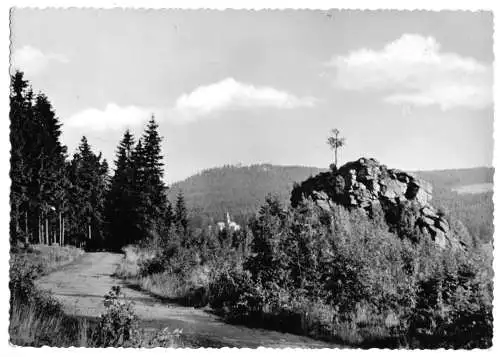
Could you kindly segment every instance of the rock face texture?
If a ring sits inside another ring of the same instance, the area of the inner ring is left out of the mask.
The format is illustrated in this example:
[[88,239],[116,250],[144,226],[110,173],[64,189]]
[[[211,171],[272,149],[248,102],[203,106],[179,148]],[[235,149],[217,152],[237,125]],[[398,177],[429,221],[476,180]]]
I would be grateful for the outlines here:
[[422,232],[429,234],[438,246],[444,248],[451,245],[459,247],[461,245],[451,232],[449,223],[445,217],[429,204],[432,197],[432,186],[428,183],[417,178],[413,175],[396,169],[389,169],[374,159],[368,158],[361,158],[356,161],[350,162],[336,170],[322,173],[305,181],[293,189],[291,200],[292,206],[296,206],[303,198],[312,198],[321,209],[329,211],[332,204],[340,204],[348,208],[363,208],[371,215],[376,206],[381,207],[389,227],[399,227],[404,219],[408,219],[408,214],[403,212],[410,210],[411,220],[414,226]]

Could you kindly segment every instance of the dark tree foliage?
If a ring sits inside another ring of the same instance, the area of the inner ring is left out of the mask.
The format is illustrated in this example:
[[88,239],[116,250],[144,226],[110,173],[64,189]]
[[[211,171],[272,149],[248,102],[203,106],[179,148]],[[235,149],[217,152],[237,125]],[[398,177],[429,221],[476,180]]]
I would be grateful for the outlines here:
[[11,196],[11,242],[17,241],[47,243],[61,242],[62,237],[61,218],[65,205],[65,181],[64,172],[66,149],[60,142],[61,125],[47,97],[41,93],[34,95],[22,72],[17,71],[11,78],[10,112],[11,128],[10,136],[11,144],[11,177],[12,181]]
[[128,244],[163,244],[168,237],[168,231],[175,215],[166,195],[167,188],[163,180],[164,171],[163,166],[163,157],[161,151],[161,138],[158,131],[158,125],[152,117],[143,135],[136,144],[133,136],[127,129],[118,147],[115,163],[116,169],[111,181],[106,208],[107,223],[109,232],[107,245],[110,249],[117,250]]
[[161,151],[161,145],[162,139],[158,131],[158,125],[153,116],[148,123],[142,138],[138,146],[134,164],[137,175],[138,206],[142,209],[143,215],[140,228],[141,239],[149,241],[156,240],[164,234],[168,229],[170,222],[167,222],[168,212],[167,187],[163,180],[164,168],[163,157]]
[[25,80],[22,72],[16,72],[11,78],[10,111],[10,122],[11,120],[10,133],[11,151],[10,164],[11,168],[10,173],[11,182],[10,199],[11,210],[10,231],[11,243],[20,238],[21,210],[27,213],[29,204],[29,195],[28,191],[30,182],[31,172],[28,164],[27,147],[28,136],[32,125],[32,98],[33,94],[28,82]]
[[104,215],[105,201],[108,185],[108,165],[106,161],[102,159],[102,154],[96,155],[92,150],[85,136],[81,140],[80,144],[69,166],[69,172],[71,185],[70,204],[70,222],[68,222],[69,238],[74,244],[82,245],[92,249],[104,248],[105,243],[105,222]]
[[179,230],[180,230],[184,233],[186,233],[188,228],[188,222],[187,209],[185,203],[184,195],[183,194],[181,190],[177,195],[175,207],[175,223]]
[[137,218],[135,213],[134,190],[134,163],[133,159],[135,139],[128,129],[124,134],[117,150],[115,164],[115,171],[110,183],[110,189],[108,193],[106,204],[106,217],[107,227],[109,232],[107,245],[110,249],[117,250],[123,246],[132,243],[134,239],[133,233]]

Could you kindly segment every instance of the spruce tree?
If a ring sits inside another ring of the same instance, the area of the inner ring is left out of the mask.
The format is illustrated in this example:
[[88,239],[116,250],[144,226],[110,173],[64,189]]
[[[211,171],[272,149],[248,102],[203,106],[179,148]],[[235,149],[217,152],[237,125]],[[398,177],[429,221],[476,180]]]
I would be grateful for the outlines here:
[[139,182],[142,196],[141,203],[145,205],[142,232],[144,238],[148,240],[156,239],[167,233],[167,228],[165,220],[168,204],[166,193],[167,188],[163,180],[164,169],[163,158],[161,151],[161,145],[162,139],[158,131],[158,125],[153,115],[148,123],[144,134],[142,138],[142,146],[141,151],[137,153],[139,161],[135,165],[140,171],[141,182]]
[[117,157],[115,161],[115,171],[110,184],[110,188],[106,204],[106,216],[108,231],[108,247],[116,251],[123,246],[133,242],[134,222],[136,221],[134,199],[134,171],[133,160],[135,139],[128,129],[120,142],[116,153]]
[[31,174],[26,155],[26,147],[28,143],[28,134],[32,117],[32,92],[27,80],[25,80],[22,72],[18,71],[11,77],[10,100],[10,134],[11,152],[10,163],[11,167],[10,172],[11,183],[10,198],[11,211],[10,230],[11,244],[20,239],[22,210],[26,211],[29,204],[29,196],[28,191]]
[[131,222],[134,225],[130,235],[131,243],[136,243],[145,239],[148,234],[148,227],[149,225],[147,213],[148,207],[151,203],[149,198],[146,179],[145,164],[144,149],[140,138],[132,154],[133,175],[132,188],[132,200],[134,208],[134,216]]
[[33,113],[35,125],[33,129],[31,138],[32,148],[35,153],[31,165],[34,169],[37,182],[34,186],[37,190],[36,194],[39,204],[39,209],[45,221],[45,241],[48,243],[54,243],[54,237],[56,241],[61,239],[61,215],[66,197],[64,187],[64,167],[66,152],[66,147],[60,143],[61,125],[55,113],[49,100],[44,94],[40,93],[35,97],[33,109]]
[[60,241],[62,231],[57,212],[61,213],[65,195],[64,180],[64,165],[66,149],[60,142],[61,125],[47,97],[41,93],[34,96],[28,81],[24,79],[23,73],[18,71],[11,78],[10,112],[11,128],[10,136],[11,142],[11,177],[12,181],[11,196],[11,238],[24,236],[23,239],[26,243],[31,242],[49,243],[54,241],[54,232],[56,237]]
[[102,246],[104,238],[103,220],[104,208],[104,199],[106,195],[107,183],[107,163],[102,160],[101,154],[97,155],[94,154],[85,136],[84,135],[73,158],[71,165],[72,193],[71,197],[72,217],[73,222],[72,226],[72,233],[75,238],[77,244],[93,248],[98,248]]
[[183,195],[182,191],[179,191],[176,198],[175,213],[175,222],[177,227],[179,231],[186,235],[187,232],[188,222],[187,211],[185,203],[184,195]]

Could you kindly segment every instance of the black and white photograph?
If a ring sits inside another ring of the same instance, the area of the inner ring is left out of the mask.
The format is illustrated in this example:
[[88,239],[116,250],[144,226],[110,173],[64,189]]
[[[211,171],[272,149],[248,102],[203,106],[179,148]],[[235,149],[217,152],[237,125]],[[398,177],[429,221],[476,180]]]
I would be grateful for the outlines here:
[[8,344],[19,347],[233,348],[364,349],[491,349],[493,344],[494,136],[494,11],[423,10],[303,9],[249,10],[239,9],[39,8],[18,6],[10,8],[8,157],[9,185],[5,254],[9,251]]

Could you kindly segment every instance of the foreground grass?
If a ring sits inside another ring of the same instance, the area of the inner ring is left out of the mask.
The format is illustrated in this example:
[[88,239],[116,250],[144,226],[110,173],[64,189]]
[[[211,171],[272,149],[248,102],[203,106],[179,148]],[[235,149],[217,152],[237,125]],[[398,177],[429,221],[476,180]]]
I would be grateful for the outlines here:
[[65,315],[60,304],[47,293],[36,288],[33,280],[57,268],[69,263],[83,254],[83,250],[73,247],[65,247],[36,245],[21,249],[12,249],[10,265],[11,265],[9,286],[11,295],[10,300],[10,317],[9,332],[11,344],[37,347],[46,345],[66,347],[71,346],[87,346],[87,321]]
[[[65,315],[61,308],[55,304],[49,309],[45,310],[39,307],[36,302],[26,303],[16,299],[11,307],[11,316],[9,328],[10,341],[13,345],[39,347],[46,345],[50,346],[65,347],[75,346],[82,347],[88,347],[90,343],[87,335],[87,331],[91,323],[84,319],[78,319]],[[50,304],[45,300],[44,305]]]

